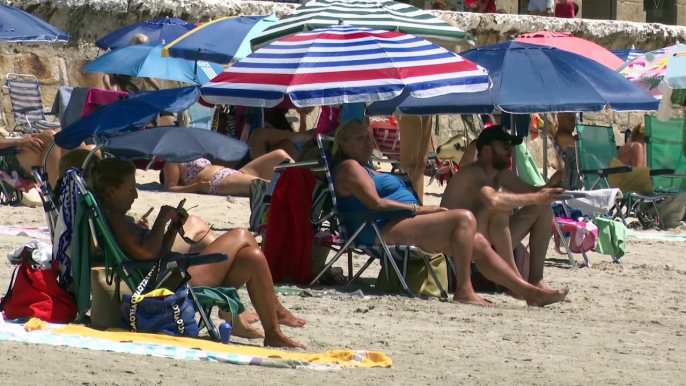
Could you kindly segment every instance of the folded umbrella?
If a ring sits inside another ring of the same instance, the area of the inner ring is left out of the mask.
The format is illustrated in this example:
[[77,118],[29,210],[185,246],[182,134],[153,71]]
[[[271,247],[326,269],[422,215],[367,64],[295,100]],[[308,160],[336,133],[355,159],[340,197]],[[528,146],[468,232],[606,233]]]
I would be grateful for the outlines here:
[[196,86],[150,91],[144,91],[130,95],[126,98],[101,107],[63,129],[55,135],[55,143],[62,148],[73,149],[77,147],[85,140],[93,136],[104,137],[113,136],[125,131],[133,131],[138,130],[154,120],[161,111],[167,111],[176,113],[187,109],[199,99],[199,91]]
[[193,24],[177,18],[165,17],[131,24],[112,32],[96,41],[95,44],[98,48],[105,49],[114,49],[129,45],[132,37],[137,34],[143,34],[148,37],[149,43],[162,44],[170,42],[183,35],[197,26]]
[[60,41],[65,43],[68,39],[68,34],[60,29],[31,14],[20,9],[3,4],[0,4],[0,41],[29,43],[54,42]]
[[101,139],[102,149],[122,159],[133,160],[155,156],[166,162],[187,162],[201,158],[216,159],[229,162],[242,159],[248,153],[248,146],[243,142],[222,134],[212,131],[194,128],[185,128],[169,126],[121,134],[113,137],[105,137]]

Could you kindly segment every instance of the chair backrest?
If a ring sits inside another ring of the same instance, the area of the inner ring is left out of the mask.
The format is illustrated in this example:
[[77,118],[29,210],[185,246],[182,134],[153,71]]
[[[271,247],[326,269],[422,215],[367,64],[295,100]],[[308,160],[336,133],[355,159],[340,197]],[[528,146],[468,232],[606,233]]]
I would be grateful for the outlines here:
[[389,158],[399,160],[400,158],[400,130],[396,121],[389,119],[384,120],[376,120],[371,122],[369,126],[370,133],[375,143],[377,149]]
[[43,105],[38,79],[35,76],[26,74],[18,74],[8,73],[6,80],[15,121],[21,124],[27,120],[32,123],[36,121],[45,120]]
[[212,126],[212,119],[214,115],[215,108],[209,108],[198,103],[194,103],[188,110],[190,117],[190,122],[188,126],[195,128],[199,128],[207,130],[211,130]]
[[[347,240],[348,236],[345,226],[338,216],[339,212],[332,174],[333,174],[331,160],[331,156],[324,145],[324,141],[333,142],[333,137],[320,134],[317,137],[317,142],[320,152],[320,162],[324,165],[326,178],[333,205],[333,217],[335,217],[338,225],[338,230],[342,240]],[[394,173],[392,174],[401,179],[419,202],[420,201],[416,192],[413,187],[409,175],[400,167],[400,172]]]
[[[646,166],[654,170],[663,169],[673,169],[676,174],[686,174],[686,156],[684,156],[682,141],[684,126],[684,120],[681,118],[673,118],[667,122],[659,121],[656,116],[645,115],[645,128],[646,134],[645,138],[646,148]],[[686,179],[680,178],[652,177],[651,179],[654,189],[661,191],[686,191]]]
[[[576,156],[577,160],[578,171],[585,170],[604,169],[609,167],[611,159],[618,157],[613,128],[604,126],[584,125],[579,124],[576,128],[578,134],[576,146],[577,152]],[[590,190],[597,179],[597,175],[592,174],[583,176],[583,182],[586,190]],[[604,179],[600,179],[593,189],[605,189],[609,187]]]

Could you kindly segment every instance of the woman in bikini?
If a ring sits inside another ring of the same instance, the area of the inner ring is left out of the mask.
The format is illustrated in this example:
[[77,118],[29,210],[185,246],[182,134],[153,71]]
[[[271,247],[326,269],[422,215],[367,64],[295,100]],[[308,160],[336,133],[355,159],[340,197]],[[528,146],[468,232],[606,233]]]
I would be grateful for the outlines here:
[[207,193],[221,195],[248,196],[251,183],[255,178],[270,181],[274,172],[274,167],[285,161],[293,162],[292,158],[283,150],[275,150],[253,160],[239,169],[235,169],[213,164],[209,159],[202,158],[186,163],[166,163],[163,170],[162,179],[166,189],[171,192],[192,193]]
[[618,157],[622,164],[633,167],[645,167],[646,163],[644,147],[645,139],[645,125],[641,122],[632,129],[630,136],[629,141],[627,142],[618,149]]

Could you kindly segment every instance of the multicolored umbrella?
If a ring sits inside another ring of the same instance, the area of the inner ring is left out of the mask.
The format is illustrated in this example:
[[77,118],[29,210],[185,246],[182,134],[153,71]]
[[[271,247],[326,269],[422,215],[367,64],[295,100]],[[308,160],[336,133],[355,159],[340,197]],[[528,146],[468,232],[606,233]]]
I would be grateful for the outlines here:
[[68,34],[37,17],[18,8],[12,7],[4,4],[0,4],[0,41],[11,42],[33,43],[54,42],[66,42],[68,39]]
[[667,68],[670,55],[678,46],[675,45],[649,52],[618,68],[617,71],[628,79],[659,99],[662,95],[662,91],[658,88],[664,78]]
[[686,89],[686,45],[679,44],[671,50],[669,54],[664,79],[669,87],[673,89]]
[[[216,63],[227,64],[233,59],[237,61],[242,59],[251,53],[250,40],[270,26],[279,20],[274,14],[265,16],[253,16],[225,17],[203,24],[173,41],[162,49],[162,55],[190,60],[203,60]],[[227,36],[232,37],[227,40]]]
[[202,97],[207,103],[263,107],[274,107],[288,95],[295,106],[301,107],[384,100],[398,96],[406,87],[413,96],[426,97],[459,92],[476,92],[485,90],[490,86],[486,70],[452,52],[412,35],[353,26],[339,25],[302,33],[284,38],[258,50],[234,65],[201,88]]
[[177,18],[165,17],[142,22],[134,23],[114,31],[96,41],[95,44],[97,47],[105,50],[110,49],[114,49],[129,45],[131,38],[135,35],[141,33],[148,37],[150,43],[162,44],[172,41],[197,27],[193,24]]
[[314,30],[328,26],[342,24],[359,26],[382,30],[401,32],[415,35],[442,46],[468,45],[473,44],[473,37],[443,20],[434,16],[428,12],[407,4],[386,0],[311,0],[288,14],[251,41],[253,49],[257,49],[281,38],[301,32]]
[[520,35],[514,40],[526,43],[551,46],[581,55],[594,60],[614,70],[623,65],[623,61],[610,51],[595,43],[575,36],[568,32],[539,31]]
[[646,51],[637,49],[632,45],[629,49],[614,49],[610,51],[621,59],[626,63],[630,62],[646,54]]

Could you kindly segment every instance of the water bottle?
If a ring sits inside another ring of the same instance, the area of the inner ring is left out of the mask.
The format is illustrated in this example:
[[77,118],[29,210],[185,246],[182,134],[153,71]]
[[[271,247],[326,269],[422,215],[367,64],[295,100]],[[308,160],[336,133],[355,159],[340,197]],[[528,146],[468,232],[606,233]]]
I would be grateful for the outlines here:
[[229,344],[231,335],[232,327],[231,323],[226,322],[222,322],[219,327],[219,331],[221,339],[222,344]]

